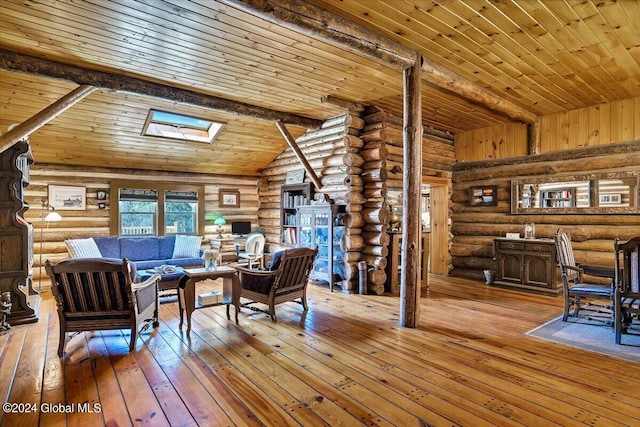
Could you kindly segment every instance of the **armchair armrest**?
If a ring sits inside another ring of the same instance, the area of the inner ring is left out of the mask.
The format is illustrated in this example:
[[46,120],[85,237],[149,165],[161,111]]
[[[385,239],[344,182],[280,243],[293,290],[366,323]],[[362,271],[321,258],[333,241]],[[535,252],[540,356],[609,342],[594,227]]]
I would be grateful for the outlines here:
[[265,277],[269,277],[274,276],[277,274],[277,270],[273,271],[257,270],[250,269],[246,267],[240,266],[235,266],[234,268],[239,271],[242,275],[248,275]]
[[613,279],[615,275],[615,268],[613,267],[600,266],[596,265],[578,264],[581,269],[582,269],[583,273],[592,276],[600,277]]
[[161,275],[156,273],[144,281],[142,282],[136,283],[132,283],[132,288],[134,292],[136,292],[144,289],[147,288],[155,283],[160,281],[161,277]]

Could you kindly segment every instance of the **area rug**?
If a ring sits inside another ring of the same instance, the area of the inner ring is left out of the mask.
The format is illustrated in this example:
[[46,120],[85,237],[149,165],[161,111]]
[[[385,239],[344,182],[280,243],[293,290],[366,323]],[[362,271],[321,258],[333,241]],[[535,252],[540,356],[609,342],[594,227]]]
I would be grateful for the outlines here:
[[629,329],[628,333],[622,335],[622,344],[617,346],[614,342],[615,334],[612,326],[583,319],[571,318],[566,322],[562,322],[562,317],[558,317],[526,333],[528,335],[581,349],[635,362],[640,364],[640,327],[634,322],[633,328]]

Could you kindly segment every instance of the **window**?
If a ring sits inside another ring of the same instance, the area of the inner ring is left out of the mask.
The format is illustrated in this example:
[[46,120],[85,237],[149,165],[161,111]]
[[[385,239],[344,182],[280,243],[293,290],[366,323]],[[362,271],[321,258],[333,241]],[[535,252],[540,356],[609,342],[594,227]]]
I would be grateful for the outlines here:
[[198,197],[197,192],[181,191],[172,191],[170,190],[165,192],[165,234],[195,234],[197,229]]
[[134,235],[143,236],[156,235],[156,225],[158,198],[158,194],[157,190],[120,188],[119,191],[119,221],[120,227],[119,234],[123,236]]
[[223,127],[223,124],[209,120],[162,111],[156,110],[150,110],[143,130],[142,135],[147,136],[153,136],[174,139],[201,142],[208,143],[212,143]]
[[112,181],[110,192],[112,198],[110,205],[118,209],[111,209],[111,234],[122,236],[157,236],[177,234],[204,235],[204,188],[199,186],[152,182]]

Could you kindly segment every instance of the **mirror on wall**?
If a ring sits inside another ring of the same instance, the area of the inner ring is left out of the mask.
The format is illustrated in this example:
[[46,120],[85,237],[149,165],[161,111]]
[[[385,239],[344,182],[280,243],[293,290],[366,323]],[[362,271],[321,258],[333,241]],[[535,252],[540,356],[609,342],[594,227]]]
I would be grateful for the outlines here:
[[605,213],[637,213],[639,204],[639,175],[637,170],[622,172],[554,177],[537,177],[512,181],[511,206],[511,212],[515,214],[522,214]]

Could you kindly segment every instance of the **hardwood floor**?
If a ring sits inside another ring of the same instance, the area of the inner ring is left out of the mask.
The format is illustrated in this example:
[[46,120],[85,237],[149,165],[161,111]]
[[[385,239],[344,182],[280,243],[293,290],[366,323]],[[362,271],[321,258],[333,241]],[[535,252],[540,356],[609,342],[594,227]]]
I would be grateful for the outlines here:
[[[0,337],[0,393],[6,402],[28,404],[22,414],[0,413],[0,426],[170,425],[175,426],[261,425],[276,426],[292,425],[503,426],[519,425],[532,426],[636,426],[640,424],[640,365],[528,337],[523,333],[561,313],[561,299],[494,288],[464,279],[431,277],[429,291],[421,300],[420,328],[412,329],[398,327],[399,297],[332,294],[324,287],[309,286],[310,312],[301,317],[302,306],[290,302],[277,307],[279,323],[272,323],[267,315],[242,310],[239,327],[226,319],[224,307],[211,307],[194,312],[191,337],[178,330],[178,303],[171,299],[161,305],[161,327],[143,333],[132,353],[128,352],[129,332],[109,331],[79,334],[68,343],[65,362],[57,357],[58,319],[50,293],[44,294],[38,323],[14,327],[11,332]],[[219,284],[205,281],[198,292]]]

